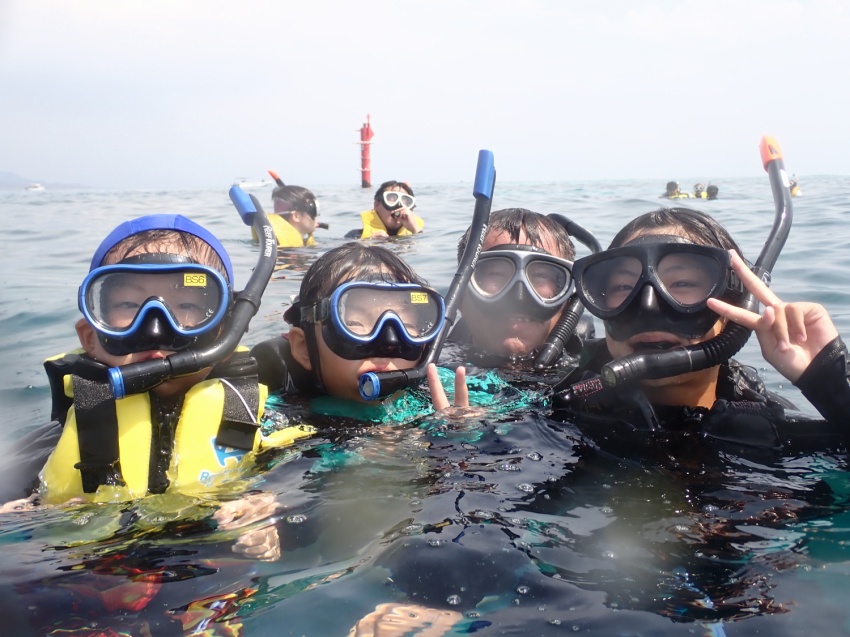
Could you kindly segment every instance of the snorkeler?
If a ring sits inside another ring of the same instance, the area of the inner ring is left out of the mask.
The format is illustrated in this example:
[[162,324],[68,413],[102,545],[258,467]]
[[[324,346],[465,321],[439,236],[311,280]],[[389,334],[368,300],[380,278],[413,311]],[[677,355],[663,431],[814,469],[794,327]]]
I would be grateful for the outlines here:
[[[765,359],[798,387],[827,420],[836,423],[845,422],[850,410],[847,351],[823,306],[809,303],[784,303],[746,267],[739,249],[727,231],[708,215],[688,209],[672,208],[644,214],[630,222],[616,235],[607,251],[577,260],[574,267],[578,293],[588,311],[604,321],[606,338],[587,343],[580,365],[562,381],[555,406],[568,412],[597,414],[605,419],[627,421],[640,428],[658,428],[684,422],[699,423],[704,436],[774,447],[778,442],[771,424],[785,419],[784,412],[791,404],[767,390],[755,370],[730,359],[688,373],[667,375],[660,371],[634,385],[603,387],[598,375],[606,364],[640,354],[650,357],[708,342],[721,334],[727,321],[733,321],[756,331]],[[762,316],[740,306],[749,291],[766,306]]]
[[[126,501],[150,495],[209,486],[226,474],[231,479],[247,468],[258,450],[287,444],[310,433],[309,428],[292,427],[263,436],[260,425],[267,390],[258,383],[254,362],[242,352],[227,356],[226,342],[236,342],[247,326],[235,317],[245,308],[242,295],[232,292],[233,272],[229,256],[217,238],[204,228],[181,215],[149,215],[119,225],[102,242],[92,258],[90,271],[79,288],[79,307],[84,316],[75,325],[82,349],[46,361],[53,397],[52,419],[61,427],[61,435],[39,475],[38,488],[29,500],[9,503],[2,510],[20,510],[39,501],[52,505],[74,500],[98,502]],[[260,494],[224,504],[217,514],[221,528],[238,528],[255,519],[255,514],[270,515],[269,498]],[[194,371],[159,377],[150,371],[187,358],[198,362]],[[274,559],[280,554],[273,528],[274,540],[264,552],[251,553],[261,559]],[[144,392],[131,390],[139,380],[132,370],[148,369],[140,378],[152,387]],[[255,542],[243,537],[241,547],[250,552],[270,539],[265,535]],[[127,395],[116,396],[116,380]],[[203,353],[223,348],[210,358]],[[46,435],[40,445],[51,441]]]
[[326,395],[363,403],[359,388],[359,377],[368,372],[383,372],[413,368],[443,327],[445,319],[445,306],[442,297],[423,280],[396,254],[384,247],[351,242],[330,250],[313,263],[303,278],[297,300],[284,312],[284,319],[291,326],[287,334],[258,344],[250,351],[259,364],[259,379],[273,391],[310,396]]
[[[520,208],[493,211],[475,270],[460,306],[461,318],[448,337],[452,341],[469,345],[477,363],[487,366],[498,366],[536,360],[545,344],[558,328],[573,293],[572,267],[575,251],[570,234],[561,219],[579,231],[575,224],[557,215],[548,216]],[[545,367],[558,362],[565,353],[576,353],[581,346],[571,333],[559,345],[559,352]],[[586,315],[580,319],[576,318],[580,338],[591,338],[595,335],[592,318]],[[469,238],[468,230],[458,242],[459,259],[466,248]]]
[[[274,208],[274,214],[267,217],[274,230],[279,247],[290,248],[306,246],[310,247],[315,246],[314,232],[317,228],[328,229],[328,224],[317,221],[318,211],[318,201],[314,194],[306,188],[300,186],[286,185],[274,171],[269,171],[277,183],[277,187],[272,191],[272,200]],[[256,232],[252,232],[255,242],[257,239]]]
[[352,239],[383,238],[397,236],[408,236],[420,233],[424,226],[424,221],[412,211],[416,208],[416,198],[412,188],[408,183],[391,180],[381,184],[375,193],[373,209],[361,212],[362,229],[349,231],[345,236]]

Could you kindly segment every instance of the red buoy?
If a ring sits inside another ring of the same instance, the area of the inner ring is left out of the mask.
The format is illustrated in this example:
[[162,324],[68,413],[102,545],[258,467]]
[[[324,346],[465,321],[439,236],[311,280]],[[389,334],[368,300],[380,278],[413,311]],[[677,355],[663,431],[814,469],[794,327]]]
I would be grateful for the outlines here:
[[361,159],[361,188],[371,188],[371,174],[370,151],[371,140],[374,134],[370,124],[370,115],[367,114],[367,122],[361,126],[360,133]]

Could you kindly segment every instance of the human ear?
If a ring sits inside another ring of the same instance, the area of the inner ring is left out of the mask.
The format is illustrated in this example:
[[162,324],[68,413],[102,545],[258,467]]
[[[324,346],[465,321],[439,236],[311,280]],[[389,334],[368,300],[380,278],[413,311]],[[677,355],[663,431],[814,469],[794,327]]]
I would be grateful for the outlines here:
[[76,331],[81,345],[89,356],[94,356],[95,347],[97,340],[97,336],[94,329],[86,320],[81,318],[76,322],[75,327]]
[[288,338],[290,345],[290,351],[295,361],[305,369],[312,371],[312,367],[306,340],[306,335],[303,329],[298,327],[291,327],[288,333]]

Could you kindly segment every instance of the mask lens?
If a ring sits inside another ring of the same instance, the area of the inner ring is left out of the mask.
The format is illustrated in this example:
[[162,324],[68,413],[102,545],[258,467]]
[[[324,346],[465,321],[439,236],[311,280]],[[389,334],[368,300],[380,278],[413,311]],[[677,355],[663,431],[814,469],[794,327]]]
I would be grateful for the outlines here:
[[386,207],[393,208],[400,205],[406,208],[412,208],[415,204],[415,197],[404,192],[392,190],[383,191],[383,201]]
[[516,273],[516,266],[513,260],[502,257],[488,255],[486,258],[480,258],[473,272],[472,281],[482,296],[491,297],[498,295],[512,282]]
[[379,333],[386,320],[391,320],[396,329],[401,328],[410,340],[426,339],[434,335],[442,322],[442,304],[435,292],[423,289],[399,289],[372,287],[351,287],[339,296],[336,309],[340,324],[355,337],[374,337]]
[[601,312],[607,312],[619,309],[625,305],[631,298],[633,290],[640,280],[643,273],[643,267],[639,259],[627,256],[599,261],[586,267],[583,274],[581,284],[588,303]]
[[714,259],[706,255],[683,252],[679,253],[674,252],[666,255],[659,260],[656,269],[658,278],[670,298],[681,305],[687,307],[695,306],[706,301],[718,287],[725,276],[721,264]]
[[544,261],[530,261],[526,268],[526,276],[531,286],[540,297],[546,300],[552,299],[563,293],[568,287],[570,283],[570,272],[564,267],[559,266],[553,263]]

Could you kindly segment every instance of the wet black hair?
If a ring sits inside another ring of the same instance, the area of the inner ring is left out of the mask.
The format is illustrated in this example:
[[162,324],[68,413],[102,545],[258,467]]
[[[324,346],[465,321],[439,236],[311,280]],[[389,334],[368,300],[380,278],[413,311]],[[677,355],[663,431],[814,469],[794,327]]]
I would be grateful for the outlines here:
[[[298,212],[305,213],[315,218],[318,212],[316,198],[314,194],[308,189],[300,186],[287,185],[276,187],[272,193],[272,202],[275,203],[275,212],[279,214],[286,215],[292,212]],[[279,210],[280,206],[275,202],[280,202],[284,204],[284,209]]]
[[716,185],[709,185],[706,190],[708,200],[709,199],[716,199],[719,189]]
[[297,300],[284,314],[284,319],[291,325],[300,327],[300,308],[310,306],[331,295],[336,288],[343,283],[355,280],[377,282],[390,282],[413,283],[425,286],[427,282],[418,275],[409,265],[393,252],[385,247],[355,242],[349,242],[326,252],[313,263],[304,275]]
[[405,182],[401,182],[393,180],[384,182],[380,185],[375,194],[374,200],[377,202],[382,202],[382,196],[384,191],[397,187],[401,188],[411,196],[415,196],[412,187]]
[[[566,229],[554,219],[548,216],[522,208],[509,208],[493,212],[490,217],[487,233],[502,232],[508,234],[513,243],[519,243],[521,234],[525,234],[531,245],[545,250],[546,239],[553,238],[561,253],[554,255],[571,261],[575,259],[575,247]],[[469,239],[469,227],[458,242],[458,261],[460,261]]]
[[702,212],[687,208],[674,207],[661,209],[643,214],[629,222],[614,237],[608,249],[621,247],[638,235],[659,234],[665,234],[665,231],[676,230],[683,232],[685,236],[696,244],[729,250],[733,248],[743,259],[743,253],[737,244],[725,228],[712,217]]
[[[192,259],[196,263],[214,268],[220,272],[228,279],[227,270],[217,252],[207,243],[195,235],[188,232],[169,229],[153,229],[134,234],[119,242],[105,254],[100,265],[111,265],[119,263],[133,253],[146,254],[181,254]],[[233,281],[227,281],[232,285]]]

